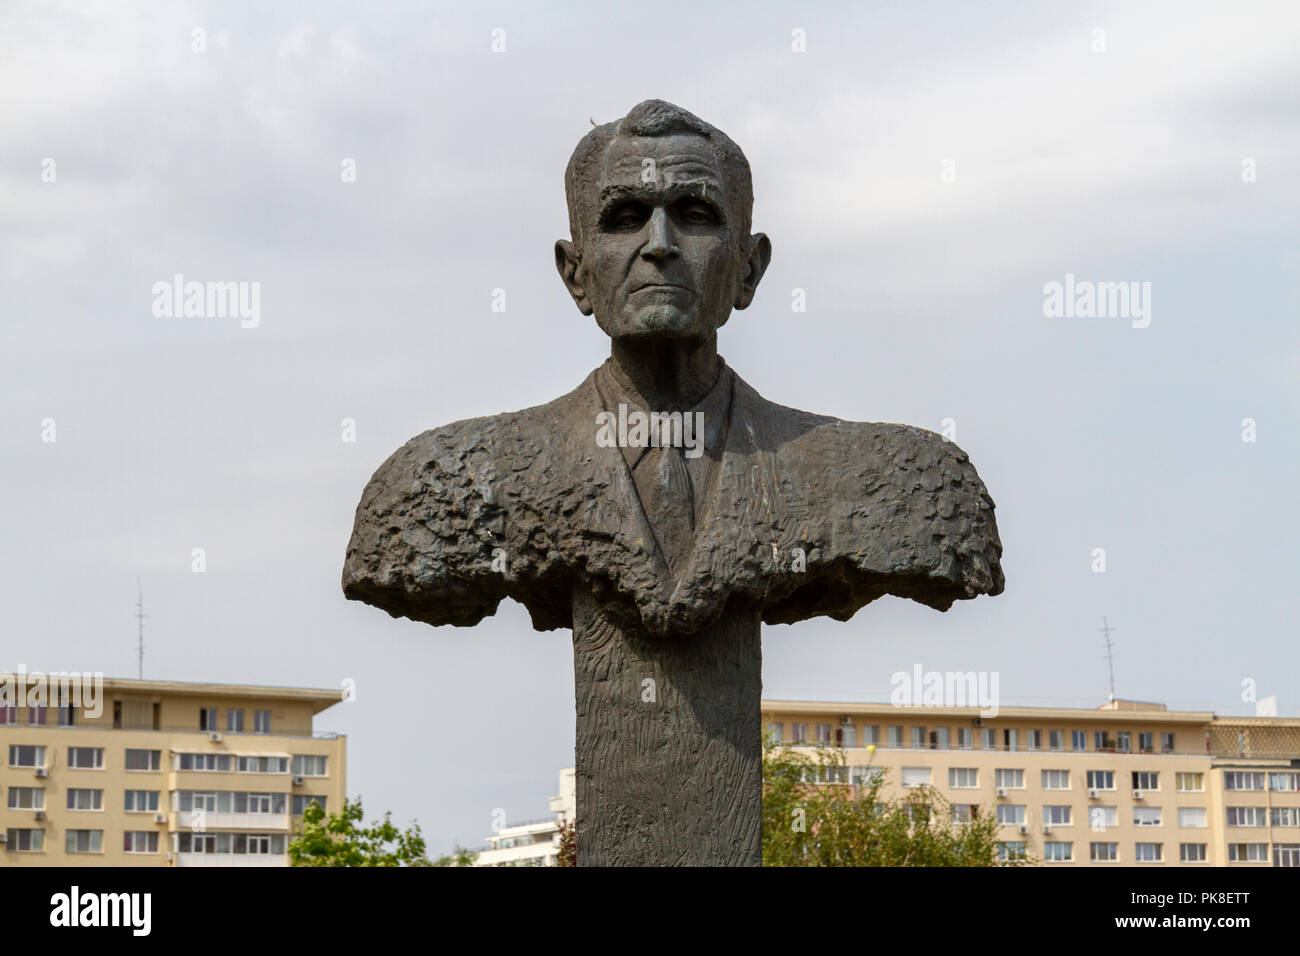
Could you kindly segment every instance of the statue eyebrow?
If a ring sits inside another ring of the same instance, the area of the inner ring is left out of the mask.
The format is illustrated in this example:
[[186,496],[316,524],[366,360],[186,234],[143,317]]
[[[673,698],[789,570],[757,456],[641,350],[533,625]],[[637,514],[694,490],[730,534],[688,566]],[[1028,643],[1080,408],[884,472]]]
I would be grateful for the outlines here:
[[672,203],[684,198],[689,198],[705,202],[711,206],[720,217],[724,217],[719,188],[712,182],[700,180],[690,181],[674,181],[658,189],[643,183],[610,185],[602,188],[599,195],[599,211],[602,216],[618,203],[631,200],[640,201],[652,206],[658,203]]

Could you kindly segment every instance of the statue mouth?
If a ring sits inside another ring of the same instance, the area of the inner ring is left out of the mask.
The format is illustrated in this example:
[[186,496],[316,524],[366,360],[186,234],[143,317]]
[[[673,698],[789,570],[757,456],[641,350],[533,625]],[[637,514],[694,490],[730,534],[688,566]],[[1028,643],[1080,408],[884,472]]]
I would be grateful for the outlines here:
[[655,291],[684,292],[693,294],[693,290],[685,286],[671,283],[649,283],[638,287],[632,290],[633,293],[645,291]]

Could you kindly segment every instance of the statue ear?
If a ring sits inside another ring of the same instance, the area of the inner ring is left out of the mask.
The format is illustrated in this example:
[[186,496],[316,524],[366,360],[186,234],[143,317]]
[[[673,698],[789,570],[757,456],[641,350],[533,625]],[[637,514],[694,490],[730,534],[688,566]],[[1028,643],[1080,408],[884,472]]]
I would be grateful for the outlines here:
[[771,259],[771,244],[766,234],[758,233],[750,237],[750,249],[746,263],[746,271],[734,304],[735,309],[742,310],[748,307],[753,299],[758,285]]
[[588,316],[593,315],[593,309],[583,287],[580,283],[577,276],[580,261],[572,242],[565,240],[558,240],[555,244],[555,258],[556,266],[561,278],[581,313]]

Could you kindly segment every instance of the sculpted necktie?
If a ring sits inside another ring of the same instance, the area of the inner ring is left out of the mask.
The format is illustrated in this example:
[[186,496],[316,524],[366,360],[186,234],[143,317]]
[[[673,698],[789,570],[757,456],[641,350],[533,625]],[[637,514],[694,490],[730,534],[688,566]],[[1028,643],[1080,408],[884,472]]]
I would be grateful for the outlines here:
[[634,476],[655,534],[670,570],[675,574],[679,572],[682,560],[689,554],[694,528],[694,498],[691,480],[684,458],[684,449],[677,447],[651,447],[637,465]]

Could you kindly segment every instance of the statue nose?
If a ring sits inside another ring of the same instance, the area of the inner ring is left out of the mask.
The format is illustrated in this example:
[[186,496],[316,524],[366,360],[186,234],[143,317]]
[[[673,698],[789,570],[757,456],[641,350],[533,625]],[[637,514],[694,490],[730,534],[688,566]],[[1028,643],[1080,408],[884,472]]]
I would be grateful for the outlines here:
[[681,253],[675,243],[672,227],[666,212],[661,206],[653,211],[649,220],[650,234],[641,253],[648,258],[661,259]]

